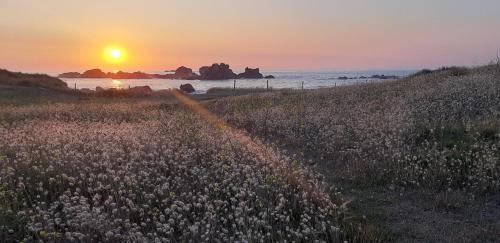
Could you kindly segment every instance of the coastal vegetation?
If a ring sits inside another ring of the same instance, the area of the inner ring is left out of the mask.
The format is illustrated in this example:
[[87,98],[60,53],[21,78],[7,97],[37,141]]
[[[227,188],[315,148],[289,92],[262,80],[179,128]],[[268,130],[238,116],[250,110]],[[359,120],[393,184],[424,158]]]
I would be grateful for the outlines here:
[[478,193],[496,192],[500,186],[500,170],[497,149],[499,138],[500,86],[497,65],[475,69],[457,68],[446,68],[424,75],[413,76],[403,80],[338,87],[333,89],[322,89],[305,92],[287,91],[231,98],[229,102],[222,100],[213,101],[210,105],[215,112],[229,120],[234,125],[266,139],[280,143],[286,148],[312,154],[318,163],[332,163],[336,166],[347,166],[342,175],[361,183],[401,186],[429,187],[441,190],[455,189]]
[[4,69],[0,69],[0,85],[23,86],[37,87],[55,89],[61,90],[67,88],[67,84],[63,81],[57,78],[51,77],[45,74],[29,74],[17,72],[12,72]]
[[[426,242],[497,241],[500,233],[500,64],[473,68],[447,68],[421,72],[404,79],[312,90],[247,90],[213,89],[203,96],[185,96],[173,90],[160,98],[100,97],[78,94],[13,103],[11,98],[0,97],[0,237],[6,241],[219,241],[384,242],[389,241]],[[10,96],[22,100],[26,96]]]

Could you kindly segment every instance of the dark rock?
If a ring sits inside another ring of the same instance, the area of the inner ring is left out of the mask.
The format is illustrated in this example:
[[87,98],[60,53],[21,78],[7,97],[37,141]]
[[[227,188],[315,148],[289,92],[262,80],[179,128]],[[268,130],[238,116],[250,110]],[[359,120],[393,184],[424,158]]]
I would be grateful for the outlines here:
[[371,78],[374,79],[395,79],[399,78],[397,76],[393,76],[379,75],[372,75]]
[[92,69],[85,71],[82,75],[81,73],[80,78],[105,78],[107,77],[106,73],[105,73],[99,69]]
[[182,66],[177,69],[178,70],[172,71],[174,73],[160,74],[156,74],[155,73],[154,78],[165,79],[176,79],[195,80],[199,80],[200,78],[200,76],[193,72],[192,69]]
[[57,76],[60,78],[78,78],[82,75],[78,72],[65,72],[67,73],[63,73]]
[[349,78],[345,76],[342,76],[337,78],[340,80],[348,80]]
[[195,73],[191,74],[193,75],[187,76],[178,76],[174,74],[156,74],[155,73],[154,78],[163,79],[175,79],[192,80],[199,80],[201,79],[200,76]]
[[191,68],[187,68],[187,67],[182,66],[178,68],[177,69],[174,74],[177,77],[175,78],[183,79],[195,76],[197,76],[192,70]]
[[116,73],[112,73],[110,72],[107,74],[107,78],[118,79],[149,79],[154,78],[154,75],[152,75],[142,72],[135,72],[131,73],[119,71]]
[[154,78],[163,79],[175,79],[175,74],[171,73],[173,74],[154,74],[153,76]]
[[268,75],[263,78],[270,79],[275,79],[275,76],[271,75]]
[[366,79],[368,78],[364,76],[360,76],[362,77],[359,77],[359,79]]
[[245,72],[243,73],[238,74],[238,78],[251,79],[259,79],[263,78],[263,75],[260,73],[259,68],[253,69],[247,67],[246,69],[245,67]]
[[204,66],[199,69],[200,77],[201,80],[220,80],[235,79],[238,77],[229,67],[229,65],[222,63],[218,64],[214,64],[211,66]]
[[[243,78],[254,79],[260,79],[265,77],[259,72],[259,68],[252,69],[247,67],[243,73],[237,75],[230,69],[229,65],[222,63],[218,64],[216,63],[210,66],[204,66],[199,69],[200,75],[196,74],[192,69],[182,66],[176,69],[173,73],[159,74],[150,74],[138,71],[131,73],[120,71],[116,73],[109,72],[105,73],[99,69],[94,69],[88,70],[81,74],[77,72],[70,72],[61,74],[60,77],[69,78],[101,78],[124,79],[150,79],[154,78],[163,79],[173,79],[196,80],[222,80]],[[272,75],[269,75],[265,78],[271,79],[276,78]]]
[[188,83],[189,84],[181,84],[180,86],[180,90],[185,93],[190,93],[195,92],[195,90],[193,86],[192,85]]
[[97,86],[95,90],[97,92],[104,92],[105,90],[105,89],[99,86]]
[[[154,78],[154,75],[149,74],[142,72],[135,72],[131,73],[120,71],[116,73],[110,73],[112,72],[105,73],[99,69],[92,69],[86,71],[82,74],[77,77],[76,74],[78,73],[66,73],[69,74],[74,74],[76,75],[72,77],[74,78],[102,78],[123,79],[149,79]],[[62,73],[60,76],[63,75]]]

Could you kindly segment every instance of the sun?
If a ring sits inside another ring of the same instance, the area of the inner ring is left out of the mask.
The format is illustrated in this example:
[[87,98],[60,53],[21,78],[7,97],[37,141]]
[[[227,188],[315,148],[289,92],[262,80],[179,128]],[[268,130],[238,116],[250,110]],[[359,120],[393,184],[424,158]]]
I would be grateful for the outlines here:
[[112,49],[109,54],[111,57],[117,59],[121,57],[121,51],[118,49]]
[[126,58],[126,53],[124,49],[120,47],[116,46],[109,46],[105,48],[104,47],[103,57],[106,61],[113,64],[117,64],[124,63]]

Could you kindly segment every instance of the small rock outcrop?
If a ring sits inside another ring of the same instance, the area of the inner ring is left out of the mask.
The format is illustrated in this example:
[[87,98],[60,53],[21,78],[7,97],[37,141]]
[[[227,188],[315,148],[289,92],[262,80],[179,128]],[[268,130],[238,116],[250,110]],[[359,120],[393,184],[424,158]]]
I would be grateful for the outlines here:
[[180,66],[182,67],[177,68],[174,74],[176,78],[183,79],[189,78],[190,77],[197,76],[193,71],[191,68],[188,68],[184,66]]
[[187,84],[181,84],[180,86],[180,90],[185,93],[191,93],[195,92],[195,91],[194,87],[190,84],[189,83]]
[[191,68],[188,68],[184,66],[182,66],[173,71],[169,71],[167,72],[172,72],[174,73],[160,74],[155,74],[154,76],[155,78],[164,79],[174,79],[193,80],[199,80],[200,76],[193,72]]
[[199,69],[200,77],[201,80],[221,80],[234,79],[238,78],[238,74],[237,76],[229,67],[229,65],[222,63],[218,64],[214,64],[211,66],[204,66]]
[[263,78],[270,79],[275,79],[275,76],[271,75],[268,75]]
[[118,79],[150,79],[155,77],[151,75],[143,72],[141,72],[139,71],[131,73],[120,71],[119,71],[115,73],[108,72],[107,77],[107,78]]
[[246,69],[245,67],[245,72],[243,73],[238,74],[238,78],[249,79],[262,79],[263,77],[264,76],[260,73],[259,68],[252,69],[247,67]]
[[81,73],[80,78],[105,78],[108,76],[102,70],[98,69],[93,69],[85,71],[82,75]]
[[389,76],[383,75],[372,75],[371,78],[374,79],[384,79],[382,80],[389,79],[398,79],[398,76],[390,75]]
[[78,72],[65,72],[67,73],[63,73],[57,76],[60,78],[80,78],[81,74]]

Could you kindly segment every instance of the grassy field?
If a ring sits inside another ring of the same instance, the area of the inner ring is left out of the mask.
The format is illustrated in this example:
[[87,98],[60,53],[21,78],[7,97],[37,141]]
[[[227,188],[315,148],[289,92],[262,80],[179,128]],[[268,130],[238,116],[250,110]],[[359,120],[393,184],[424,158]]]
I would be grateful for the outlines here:
[[322,174],[327,182],[340,188],[344,196],[352,200],[350,208],[373,225],[377,225],[378,233],[390,240],[405,242],[446,242],[496,241],[500,236],[500,69],[497,64],[472,69],[458,68],[445,68],[396,81],[300,92],[294,91],[267,93],[212,101],[207,106],[232,124],[287,151],[291,155],[305,161]]
[[358,242],[495,242],[500,235],[500,66],[490,65],[473,69],[449,68],[425,72],[400,80],[314,90],[213,90],[205,95],[187,97],[174,93],[168,97],[146,98],[98,98],[27,87],[0,86],[0,239],[7,241],[25,240],[66,241],[247,241]]
[[[309,169],[289,158],[276,149],[246,138],[242,132],[225,130],[220,124],[208,122],[206,118],[172,101],[173,97],[163,99],[115,99],[76,97],[51,92],[47,97],[23,100],[24,95],[14,95],[12,90],[8,90],[11,96],[2,100],[0,119],[0,237],[3,241],[114,241],[234,241],[241,240],[260,241],[309,240],[338,241],[349,238],[356,229],[344,224],[344,210],[341,199]],[[24,94],[33,90],[19,89]],[[17,97],[17,103],[12,103],[12,97]]]

